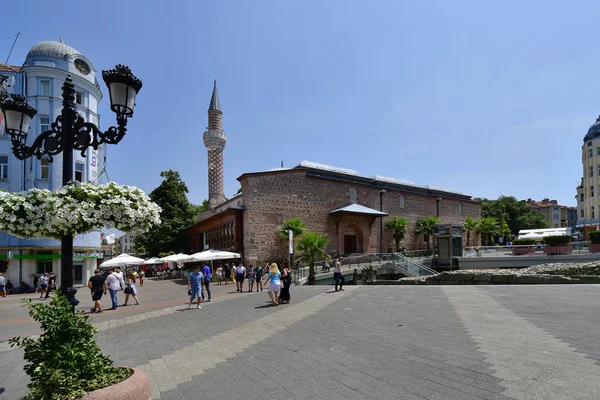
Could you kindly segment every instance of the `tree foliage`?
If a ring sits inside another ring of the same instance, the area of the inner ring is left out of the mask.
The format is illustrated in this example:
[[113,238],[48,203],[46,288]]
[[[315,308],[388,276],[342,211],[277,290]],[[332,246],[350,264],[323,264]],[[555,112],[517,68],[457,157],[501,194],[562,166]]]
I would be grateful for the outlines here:
[[294,237],[298,237],[304,234],[306,230],[306,226],[300,218],[292,218],[284,221],[283,224],[277,227],[278,234],[284,239],[286,240],[288,239],[289,231],[292,231]]
[[501,223],[499,223],[497,219],[493,217],[482,217],[478,222],[477,226],[477,230],[482,236],[482,245],[489,245],[492,237],[496,235],[500,235],[502,228]]
[[164,171],[159,175],[164,178],[160,185],[150,193],[150,198],[162,208],[161,217],[162,223],[137,237],[136,241],[136,245],[143,248],[151,255],[156,255],[162,252],[187,252],[189,247],[185,231],[186,228],[194,223],[198,214],[204,209],[204,205],[200,206],[193,205],[187,198],[188,188],[177,171],[170,170]]
[[304,264],[309,265],[309,269],[308,284],[313,285],[315,282],[315,262],[319,260],[330,260],[330,258],[326,251],[326,247],[329,242],[327,235],[316,232],[305,232],[301,238],[297,242],[296,248],[299,253],[298,259]]
[[415,232],[419,235],[423,235],[423,238],[427,245],[427,249],[430,249],[430,238],[433,233],[433,227],[439,223],[439,218],[432,216],[427,216],[419,218],[416,222],[415,227]]
[[497,234],[504,236],[517,235],[520,230],[529,229],[535,229],[548,228],[549,225],[543,214],[533,209],[523,200],[519,201],[514,196],[500,196],[497,200],[479,199],[482,203],[481,214],[482,218],[489,217],[495,218],[501,226],[508,228]]
[[466,246],[469,246],[470,242],[470,236],[472,231],[477,231],[479,221],[474,219],[473,218],[468,216],[463,224],[463,230],[466,232],[467,236],[467,241]]
[[394,240],[395,244],[396,252],[400,251],[400,243],[406,235],[406,231],[407,219],[400,217],[395,217],[385,223],[385,228],[392,231],[392,236]]

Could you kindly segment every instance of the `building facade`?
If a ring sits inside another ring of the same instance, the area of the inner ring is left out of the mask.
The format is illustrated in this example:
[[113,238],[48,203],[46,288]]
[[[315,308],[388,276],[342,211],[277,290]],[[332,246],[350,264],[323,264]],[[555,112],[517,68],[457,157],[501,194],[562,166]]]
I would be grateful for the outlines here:
[[527,204],[536,211],[542,214],[548,223],[550,228],[559,228],[570,227],[569,222],[573,223],[573,216],[569,212],[569,210],[574,208],[558,204],[557,200],[550,200],[549,198],[545,198],[540,202],[531,199],[527,199]]
[[[470,196],[449,189],[427,185],[420,185],[408,180],[381,176],[365,177],[350,169],[304,161],[291,168],[278,168],[266,171],[245,173],[238,177],[242,189],[240,193],[200,214],[198,222],[188,229],[189,246],[193,252],[209,249],[227,250],[242,253],[243,263],[250,264],[287,260],[288,241],[278,236],[277,229],[286,219],[299,218],[306,224],[307,230],[327,234],[329,241],[327,252],[333,256],[356,253],[392,251],[394,245],[391,232],[381,227],[392,217],[402,217],[408,220],[407,235],[400,245],[409,250],[425,248],[422,236],[415,234],[415,223],[418,218],[428,216],[438,216],[442,224],[462,224],[467,217],[480,218],[481,204]],[[211,185],[209,173],[209,193]]]
[[581,183],[577,189],[578,218],[577,227],[583,231],[585,240],[588,240],[587,232],[599,229],[600,225],[600,120],[599,116],[595,122],[589,129],[583,140],[582,151],[582,164],[583,170]]
[[[25,95],[28,104],[38,111],[32,121],[28,134],[27,144],[31,145],[41,133],[51,129],[51,125],[62,111],[62,86],[67,75],[71,75],[75,89],[76,112],[86,121],[99,125],[98,105],[102,98],[94,66],[85,56],[61,41],[57,42],[46,41],[34,45],[29,51],[22,66],[11,66],[0,63],[0,78],[7,93]],[[32,285],[32,275],[53,270],[57,275],[57,282],[60,282],[60,241],[49,239],[19,239],[0,231],[0,269],[12,282],[25,281]],[[12,154],[10,137],[6,134],[3,122],[0,126],[0,188],[7,191],[20,191],[35,188],[53,190],[62,188],[62,155],[55,156],[51,164],[46,156],[39,160],[33,157],[21,162]],[[101,245],[100,231],[76,236],[74,243],[74,281],[76,285],[86,283],[96,265],[95,257]],[[101,174],[104,162],[105,146],[101,145],[97,150],[90,148],[83,157],[80,152],[74,152],[73,180],[83,182],[102,183]]]

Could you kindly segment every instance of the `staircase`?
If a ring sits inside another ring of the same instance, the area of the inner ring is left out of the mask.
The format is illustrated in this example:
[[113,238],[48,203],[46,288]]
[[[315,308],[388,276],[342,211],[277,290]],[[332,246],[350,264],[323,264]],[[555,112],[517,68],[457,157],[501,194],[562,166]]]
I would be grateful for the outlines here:
[[359,269],[371,267],[375,270],[386,268],[393,268],[407,276],[431,276],[439,273],[428,267],[421,262],[405,256],[400,253],[365,253],[367,254],[355,255],[344,258],[342,269]]

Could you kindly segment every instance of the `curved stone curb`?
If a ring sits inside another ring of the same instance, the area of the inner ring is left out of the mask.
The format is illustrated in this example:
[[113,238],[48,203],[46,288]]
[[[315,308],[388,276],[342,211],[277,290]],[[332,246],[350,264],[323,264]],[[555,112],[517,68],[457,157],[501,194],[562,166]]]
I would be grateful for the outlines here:
[[108,399],[131,400],[151,400],[150,384],[148,376],[141,370],[136,368],[130,368],[133,370],[133,374],[127,379],[115,385],[93,391],[86,394],[82,397],[82,400],[104,400]]

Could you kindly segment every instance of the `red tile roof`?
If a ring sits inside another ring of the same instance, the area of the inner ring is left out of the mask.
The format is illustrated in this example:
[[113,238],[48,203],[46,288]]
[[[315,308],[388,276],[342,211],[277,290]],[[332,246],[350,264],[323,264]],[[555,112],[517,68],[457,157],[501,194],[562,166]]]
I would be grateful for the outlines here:
[[19,72],[21,67],[8,65],[4,63],[0,62],[0,71]]

